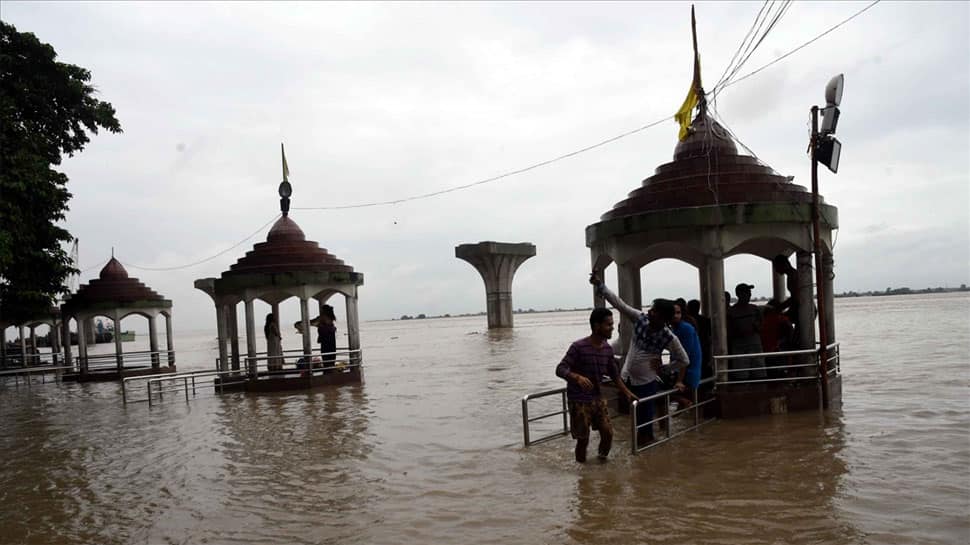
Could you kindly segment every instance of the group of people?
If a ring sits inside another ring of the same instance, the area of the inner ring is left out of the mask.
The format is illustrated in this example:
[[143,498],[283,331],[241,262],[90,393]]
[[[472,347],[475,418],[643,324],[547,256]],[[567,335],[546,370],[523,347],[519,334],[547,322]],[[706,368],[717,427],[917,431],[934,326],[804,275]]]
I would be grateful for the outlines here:
[[[329,305],[322,305],[320,315],[310,321],[310,326],[317,328],[317,342],[320,346],[321,354],[321,362],[324,367],[333,366],[336,360],[336,319],[333,307]],[[267,346],[268,370],[273,371],[279,371],[283,369],[283,353],[278,318],[272,313],[268,313],[266,317],[264,330]],[[296,321],[294,327],[298,333],[303,334],[303,326],[302,321]]]
[[[556,369],[557,376],[565,380],[572,437],[576,440],[575,459],[581,463],[586,461],[591,428],[599,431],[598,457],[605,460],[611,450],[613,433],[606,401],[601,392],[601,377],[609,376],[621,394],[630,400],[645,398],[657,393],[664,384],[677,392],[670,397],[682,408],[691,406],[703,376],[712,375],[712,325],[709,317],[700,315],[700,301],[655,299],[646,312],[625,302],[607,287],[595,270],[589,277],[597,295],[609,302],[621,315],[632,323],[633,333],[620,367],[614,354],[623,348],[609,344],[615,326],[611,310],[604,308],[595,308],[588,318],[592,334],[572,343]],[[797,300],[794,296],[782,302],[772,300],[763,309],[751,303],[752,285],[743,283],[736,286],[737,304],[731,305],[731,295],[725,291],[729,348],[730,354],[749,354],[790,349],[795,337],[794,326],[790,317],[797,316]],[[732,373],[731,380],[757,379],[766,377],[764,358],[754,357],[731,360],[730,368],[755,370]],[[789,293],[797,293],[797,273],[783,255],[773,259],[775,271],[786,275]],[[654,420],[655,402],[637,403],[637,423],[646,423]],[[639,428],[637,440],[640,445],[653,441],[653,424]],[[661,356],[664,351],[669,352],[669,364],[663,366]],[[672,375],[665,381],[661,378],[665,372]],[[661,404],[661,410],[667,410],[666,404]]]
[[[630,345],[626,349],[622,367],[618,367],[613,346],[609,343],[614,327],[612,312],[605,308],[595,308],[590,316],[591,335],[572,343],[556,370],[556,375],[567,381],[567,395],[572,437],[576,439],[575,458],[581,463],[586,461],[590,429],[597,429],[601,435],[597,453],[600,459],[605,459],[611,449],[613,433],[606,402],[601,393],[600,376],[609,376],[622,394],[630,400],[646,398],[658,392],[662,369],[673,373],[670,386],[678,392],[673,398],[682,409],[691,404],[702,377],[702,368],[710,350],[705,350],[698,331],[704,322],[709,338],[710,322],[699,315],[699,302],[690,305],[683,300],[656,299],[646,312],[627,304],[606,287],[599,275],[595,272],[589,277],[598,295],[606,300],[634,326]],[[644,402],[637,405],[637,422],[644,423],[654,419],[655,402]],[[638,431],[638,443],[653,441],[653,427],[651,423]],[[665,350],[670,354],[670,363],[663,367],[661,357]]]
[[[779,352],[795,349],[798,343],[796,330],[799,317],[798,287],[799,283],[798,274],[784,255],[778,255],[772,260],[774,272],[785,276],[789,297],[782,301],[771,299],[763,306],[754,305],[751,301],[753,285],[744,283],[738,284],[735,289],[736,303],[731,306],[731,296],[729,292],[724,293],[727,315],[728,353],[734,355]],[[739,381],[783,378],[787,373],[787,369],[776,369],[786,363],[786,359],[780,356],[768,357],[754,356],[747,358],[734,358],[729,360],[729,381]]]

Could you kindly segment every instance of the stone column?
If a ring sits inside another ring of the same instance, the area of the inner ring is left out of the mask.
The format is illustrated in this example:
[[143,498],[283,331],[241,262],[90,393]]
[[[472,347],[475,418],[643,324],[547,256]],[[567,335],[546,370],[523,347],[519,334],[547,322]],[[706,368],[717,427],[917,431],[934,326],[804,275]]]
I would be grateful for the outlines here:
[[154,315],[148,318],[149,332],[149,338],[151,357],[151,364],[153,369],[158,369],[160,366],[160,361],[158,351],[156,321],[157,315]]
[[[814,320],[815,311],[813,281],[814,281],[813,258],[810,252],[799,251],[796,258],[799,284],[798,302],[799,300],[797,332],[800,349],[815,349],[816,331]],[[816,374],[816,370],[809,367],[798,368],[800,376],[812,376]],[[815,362],[816,358],[810,356],[797,360],[803,364]]]
[[173,336],[172,323],[172,315],[170,310],[166,317],[166,337],[167,359],[169,366],[175,366],[175,357]]
[[787,292],[786,275],[781,273],[775,272],[772,265],[772,297],[779,302],[784,302],[787,298]]
[[[724,288],[724,280],[723,257],[712,257],[707,260],[707,272],[711,303],[709,313],[711,321],[712,337],[712,356],[728,354],[727,323],[727,307],[723,296]],[[717,382],[727,382],[729,376],[726,372],[728,367],[726,362],[717,363],[717,368],[721,370],[717,378]]]
[[54,366],[58,366],[59,355],[61,350],[60,345],[60,325],[56,320],[52,320],[49,335],[52,363]]
[[[312,353],[312,342],[308,304],[308,300],[304,297],[300,297],[300,305],[302,332],[302,346],[304,356],[309,359]],[[278,315],[276,315],[274,310],[274,314],[276,317],[278,323]]]
[[216,309],[218,348],[218,353],[219,363],[218,367],[220,371],[227,371],[229,367],[226,348],[227,333],[226,306],[218,303],[216,303]]
[[114,338],[116,353],[117,368],[119,375],[123,373],[124,369],[124,362],[122,342],[121,335],[122,337],[122,330],[120,312],[116,309],[113,314],[114,328]]
[[7,343],[6,338],[6,324],[0,324],[0,367],[6,367],[7,363],[7,359],[6,347]]
[[87,317],[84,327],[85,334],[87,335],[85,347],[89,344],[96,344],[95,331],[95,325],[94,323],[95,317],[93,316],[88,318]]
[[478,270],[485,283],[487,299],[487,316],[489,328],[508,328],[513,326],[513,312],[511,291],[514,274],[523,262],[536,254],[535,245],[528,243],[514,244],[493,242],[489,241],[476,244],[463,244],[455,248],[455,256],[469,263]]
[[231,364],[231,369],[236,370],[240,370],[240,355],[239,344],[238,321],[236,303],[226,306],[228,313],[227,317],[228,321],[230,342]]
[[38,363],[39,358],[35,326],[29,326],[30,337],[31,353],[31,358],[34,364]]
[[63,316],[62,321],[62,334],[63,338],[64,364],[66,366],[73,366],[73,361],[71,345],[71,339],[69,323],[70,323],[70,316]]
[[22,366],[26,367],[28,362],[28,358],[26,340],[25,329],[23,325],[19,325],[18,329],[21,351],[20,358]]
[[699,300],[701,304],[701,314],[710,317],[711,294],[710,287],[707,271],[707,262],[706,258],[698,269],[699,295]]
[[[351,351],[360,349],[359,319],[358,314],[358,299],[355,287],[352,298],[345,296],[346,317],[348,333],[348,347]],[[361,361],[361,354],[357,353],[353,353],[349,357],[351,364],[359,364]]]
[[[617,294],[619,298],[628,304],[638,309],[642,308],[642,300],[640,268],[631,264],[617,264]],[[633,332],[633,325],[630,321],[619,315],[614,315],[614,322],[619,332],[620,348],[625,354],[630,344]]]
[[252,299],[246,299],[245,304],[246,334],[247,336],[247,366],[250,377],[255,379],[257,375],[256,346],[255,335],[254,308]]
[[89,367],[87,347],[88,333],[85,326],[89,324],[88,319],[75,318],[77,326],[78,349],[79,355],[79,368],[81,373],[84,374],[88,373]]

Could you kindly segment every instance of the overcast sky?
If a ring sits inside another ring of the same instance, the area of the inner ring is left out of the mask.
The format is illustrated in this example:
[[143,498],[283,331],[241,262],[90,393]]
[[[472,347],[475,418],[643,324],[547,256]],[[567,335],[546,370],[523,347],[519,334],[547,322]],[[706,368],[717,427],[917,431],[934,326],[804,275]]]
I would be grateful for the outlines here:
[[[296,207],[344,205],[411,196],[476,181],[569,152],[673,114],[682,101],[691,78],[690,4],[634,3],[337,4],[333,3],[49,3],[4,1],[2,19],[54,46],[61,60],[90,68],[101,98],[113,104],[125,133],[97,135],[82,153],[62,163],[73,195],[66,227],[80,239],[80,267],[97,267],[114,251],[132,274],[175,302],[175,330],[214,329],[212,300],[192,287],[193,279],[218,275],[265,236],[265,230],[235,250],[199,266],[169,273],[136,268],[178,266],[214,255],[248,236],[278,213],[279,143],[285,141]],[[809,186],[808,113],[830,77],[843,71],[846,83],[838,134],[844,148],[838,176],[822,170],[821,193],[840,210],[835,284],[837,291],[970,284],[970,5],[964,2],[920,3],[883,2],[816,43],[724,92],[717,109],[734,132],[767,164]],[[485,309],[484,285],[472,267],[454,257],[454,245],[485,240],[535,243],[538,255],[523,265],[514,280],[514,307],[584,307],[591,303],[584,229],[672,157],[678,126],[672,121],[594,150],[512,178],[420,201],[365,209],[291,212],[308,236],[365,274],[359,307],[364,321],[406,314],[475,312]],[[698,3],[699,40],[705,84],[716,82],[752,23],[761,3]],[[745,74],[808,40],[867,4],[797,2],[740,72]],[[644,268],[644,298],[697,296],[696,269],[667,259]],[[758,257],[738,256],[726,261],[726,286],[745,280],[756,284],[755,295],[770,295],[770,266]],[[299,316],[293,301],[283,311]]]

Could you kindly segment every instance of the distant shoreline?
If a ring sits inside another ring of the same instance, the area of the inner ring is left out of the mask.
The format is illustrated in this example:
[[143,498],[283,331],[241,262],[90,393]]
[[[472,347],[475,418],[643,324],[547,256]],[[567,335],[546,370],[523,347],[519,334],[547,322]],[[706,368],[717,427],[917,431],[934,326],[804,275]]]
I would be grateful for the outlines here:
[[[912,289],[907,287],[897,288],[888,288],[883,291],[867,291],[861,292],[851,291],[834,294],[834,298],[895,296],[900,295],[919,295],[945,293],[970,292],[970,288],[965,285],[954,288],[937,287],[933,288]],[[405,321],[431,319],[441,319],[486,316],[485,310],[474,313],[467,313],[432,315],[419,314],[415,315],[404,315],[400,317],[371,320],[366,320],[372,322],[395,321]],[[532,309],[513,309],[513,315],[567,312],[590,311],[594,307],[576,307],[578,308]],[[755,302],[765,302],[771,299],[765,297],[751,299]]]

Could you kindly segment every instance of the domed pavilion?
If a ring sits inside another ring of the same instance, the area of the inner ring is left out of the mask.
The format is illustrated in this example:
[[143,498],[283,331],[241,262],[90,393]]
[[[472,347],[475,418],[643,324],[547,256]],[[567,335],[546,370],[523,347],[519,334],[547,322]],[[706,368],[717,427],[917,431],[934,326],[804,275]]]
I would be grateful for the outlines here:
[[[697,268],[702,313],[712,320],[712,355],[728,355],[727,312],[724,296],[724,258],[742,253],[764,257],[766,266],[771,267],[774,256],[795,256],[799,302],[797,322],[811,326],[797,328],[800,348],[816,349],[816,334],[813,280],[812,193],[749,155],[740,153],[729,132],[707,114],[703,103],[685,138],[677,143],[672,161],[664,164],[586,230],[586,244],[591,250],[592,269],[601,270],[613,263],[617,265],[618,295],[633,306],[642,307],[640,269],[654,261],[668,257],[685,262]],[[781,402],[790,410],[818,407],[820,380],[764,380],[757,384],[733,384],[726,364],[718,363],[717,394],[722,416],[740,416],[768,412],[769,404]],[[836,342],[832,298],[833,263],[831,234],[838,226],[837,207],[822,203],[820,209],[826,305],[826,320],[829,343]],[[780,302],[786,298],[786,276],[773,271],[773,294]],[[828,381],[831,401],[836,404],[841,398],[841,381],[836,373]],[[622,346],[628,346],[633,331],[628,321],[620,321],[619,330]],[[818,370],[808,366],[794,370],[798,376],[817,376]],[[802,363],[816,362],[812,355],[800,356]],[[603,306],[605,301],[595,298],[595,305]]]
[[[96,278],[80,286],[76,293],[69,296],[61,306],[61,320],[64,331],[64,356],[66,365],[72,365],[71,345],[69,331],[69,323],[72,318],[77,322],[78,374],[66,376],[80,381],[97,380],[117,380],[127,377],[147,374],[170,373],[176,372],[172,327],[172,303],[137,279],[130,277],[122,264],[112,256]],[[149,327],[149,351],[123,352],[121,323],[124,318],[133,314],[146,317]],[[103,317],[113,320],[114,326],[113,338],[115,350],[113,355],[90,355],[88,346],[93,334],[92,326],[94,318]],[[158,316],[164,316],[166,325],[166,350],[160,351],[158,347],[156,320]]]
[[[363,275],[313,241],[307,239],[301,228],[288,215],[291,185],[285,180],[280,186],[282,214],[269,231],[265,242],[258,243],[218,278],[196,279],[194,286],[208,294],[215,304],[218,335],[219,371],[240,370],[239,334],[237,320],[238,304],[244,305],[246,346],[245,369],[236,377],[227,376],[216,383],[226,389],[241,389],[249,391],[268,391],[301,389],[336,383],[360,382],[362,377],[358,314],[358,287],[363,284]],[[278,328],[290,322],[280,320],[280,303],[292,297],[299,298],[300,318],[298,328],[302,334],[302,348],[275,354],[257,351],[257,337],[264,333],[257,329],[254,301],[260,300],[270,305]],[[317,330],[311,315],[311,302],[315,301],[319,313],[324,315],[324,305],[337,293],[345,298],[347,347],[324,353],[316,342]]]

